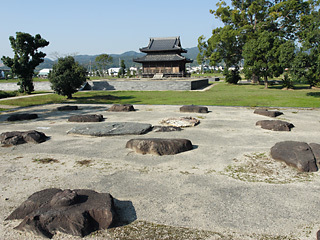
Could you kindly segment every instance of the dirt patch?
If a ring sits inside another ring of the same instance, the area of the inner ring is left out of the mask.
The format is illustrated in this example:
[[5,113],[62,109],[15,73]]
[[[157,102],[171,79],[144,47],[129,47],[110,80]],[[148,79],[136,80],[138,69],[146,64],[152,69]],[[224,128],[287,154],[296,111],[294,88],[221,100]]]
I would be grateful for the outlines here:
[[261,182],[277,184],[283,184],[297,182],[301,182],[312,181],[315,176],[313,173],[308,173],[300,172],[294,168],[291,167],[282,162],[276,161],[269,156],[265,153],[252,153],[250,154],[246,154],[243,158],[239,159],[233,159],[233,164],[229,165],[225,168],[225,171],[221,173],[231,177],[242,181],[253,182]]

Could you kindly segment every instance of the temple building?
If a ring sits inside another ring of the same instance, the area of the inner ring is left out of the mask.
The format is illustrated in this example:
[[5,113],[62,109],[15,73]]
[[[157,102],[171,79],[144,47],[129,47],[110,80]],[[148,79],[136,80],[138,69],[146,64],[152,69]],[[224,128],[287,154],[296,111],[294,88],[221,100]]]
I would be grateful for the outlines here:
[[142,63],[142,77],[152,78],[157,76],[162,77],[185,77],[190,75],[186,73],[186,63],[191,63],[191,60],[181,55],[182,53],[186,53],[188,51],[181,47],[180,37],[170,37],[166,38],[150,38],[148,46],[140,49],[141,52],[146,53],[146,55],[140,58],[133,59],[133,61],[138,63]]

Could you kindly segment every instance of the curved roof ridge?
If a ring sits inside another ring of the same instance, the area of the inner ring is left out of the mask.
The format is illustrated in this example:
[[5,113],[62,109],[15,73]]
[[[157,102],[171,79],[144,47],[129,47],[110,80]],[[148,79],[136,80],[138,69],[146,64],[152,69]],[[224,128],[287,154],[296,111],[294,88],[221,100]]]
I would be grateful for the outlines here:
[[175,37],[150,37],[149,43],[147,47],[141,48],[140,47],[140,51],[145,52],[151,52],[156,51],[154,52],[163,51],[175,51],[186,52],[186,50],[181,47],[180,35]]

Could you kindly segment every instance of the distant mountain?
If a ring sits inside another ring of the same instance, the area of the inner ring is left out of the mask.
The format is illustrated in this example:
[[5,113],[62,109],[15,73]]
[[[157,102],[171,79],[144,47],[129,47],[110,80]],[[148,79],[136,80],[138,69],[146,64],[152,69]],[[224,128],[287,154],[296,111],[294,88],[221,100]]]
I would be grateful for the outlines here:
[[[133,58],[137,58],[145,55],[145,53],[138,52],[132,51],[128,51],[121,54],[110,54],[113,58],[113,63],[109,65],[111,66],[109,67],[119,67],[121,60],[124,60],[125,62],[126,67],[133,67],[131,66],[137,67],[141,66],[141,64],[133,62]],[[91,63],[91,67],[94,68],[95,60],[95,58],[99,55],[77,55],[73,57],[75,58],[75,60],[87,68],[89,68]],[[184,54],[183,55],[188,58],[193,60],[192,66],[198,65],[196,61],[196,58],[199,52],[197,47],[192,47],[194,48],[185,48],[188,52]],[[45,58],[45,61],[39,65],[36,69],[36,71],[38,71],[44,68],[52,68],[53,64],[57,61],[54,61],[48,58]],[[0,60],[0,69],[7,69]]]

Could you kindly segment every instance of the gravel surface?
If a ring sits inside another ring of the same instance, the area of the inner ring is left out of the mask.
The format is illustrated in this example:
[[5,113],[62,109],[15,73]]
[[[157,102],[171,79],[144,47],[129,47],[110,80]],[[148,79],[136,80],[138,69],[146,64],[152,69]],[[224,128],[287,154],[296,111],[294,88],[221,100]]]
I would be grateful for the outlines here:
[[[283,114],[276,119],[292,122],[295,127],[289,132],[276,132],[262,129],[255,125],[257,121],[272,119],[261,115],[253,114],[254,108],[236,107],[220,107],[208,106],[209,113],[179,113],[180,106],[146,105],[134,105],[136,112],[106,112],[111,105],[78,105],[80,109],[75,111],[56,111],[58,104],[17,109],[17,113],[35,113],[39,115],[38,119],[19,122],[6,122],[10,112],[0,114],[0,132],[35,130],[44,132],[50,139],[40,144],[24,144],[16,146],[4,146],[0,148],[0,179],[1,187],[0,210],[0,239],[38,239],[31,234],[17,231],[12,228],[20,222],[3,220],[29,196],[36,191],[52,187],[66,189],[87,188],[102,192],[110,192],[116,200],[116,204],[122,221],[119,227],[90,234],[84,239],[316,239],[316,233],[320,228],[319,208],[320,180],[319,173],[302,174],[291,168],[270,158],[269,150],[276,142],[288,140],[320,143],[319,109],[280,108]],[[106,122],[137,122],[158,125],[162,119],[176,117],[193,117],[201,120],[199,125],[172,132],[151,132],[139,136],[135,135],[96,137],[67,134],[68,130],[83,123],[67,122],[70,116],[79,114],[102,114]],[[139,155],[124,146],[129,139],[140,138],[185,138],[190,140],[194,146],[193,150],[170,156]],[[77,239],[79,238],[59,233],[52,239]]]

